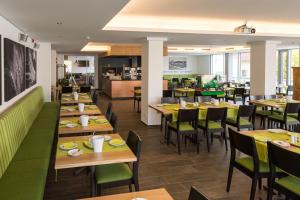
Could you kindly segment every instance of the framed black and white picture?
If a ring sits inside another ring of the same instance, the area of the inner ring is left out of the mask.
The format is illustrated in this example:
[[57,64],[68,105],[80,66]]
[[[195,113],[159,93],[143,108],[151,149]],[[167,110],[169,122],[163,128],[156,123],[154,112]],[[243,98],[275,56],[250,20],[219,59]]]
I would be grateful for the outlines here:
[[26,85],[26,89],[31,87],[36,84],[37,76],[36,65],[37,67],[37,53],[36,51],[32,49],[27,47],[26,50],[26,68],[25,75]]
[[185,57],[171,57],[170,55],[169,60],[169,70],[186,70],[187,64],[187,58]]
[[25,46],[6,38],[4,38],[4,97],[5,101],[8,101],[25,90]]

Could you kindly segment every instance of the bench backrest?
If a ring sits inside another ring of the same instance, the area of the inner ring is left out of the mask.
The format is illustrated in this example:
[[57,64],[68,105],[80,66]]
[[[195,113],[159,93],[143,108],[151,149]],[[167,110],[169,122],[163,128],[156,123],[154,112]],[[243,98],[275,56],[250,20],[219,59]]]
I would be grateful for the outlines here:
[[0,178],[1,178],[22,142],[41,109],[44,103],[43,91],[42,87],[37,87],[28,94],[5,111],[4,113],[0,114]]

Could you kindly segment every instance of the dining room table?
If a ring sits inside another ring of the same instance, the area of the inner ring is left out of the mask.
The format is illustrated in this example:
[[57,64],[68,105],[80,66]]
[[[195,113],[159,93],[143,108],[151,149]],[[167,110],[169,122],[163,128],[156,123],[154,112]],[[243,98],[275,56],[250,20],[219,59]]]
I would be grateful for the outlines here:
[[89,125],[85,127],[81,125],[80,117],[60,117],[58,129],[58,135],[60,136],[64,135],[64,136],[72,134],[92,133],[103,132],[111,132],[113,131],[113,127],[104,115],[100,115],[96,116],[89,116],[88,124]]
[[[108,134],[102,136],[105,136],[105,140],[103,144],[102,152],[95,153],[92,145],[91,144],[91,136],[62,137],[58,138],[55,160],[54,168],[56,172],[55,180],[58,181],[58,170],[85,167],[89,167],[91,174],[90,178],[92,187],[91,188],[91,197],[96,195],[95,168],[95,166],[100,165],[112,164],[119,163],[131,163],[137,161],[137,157],[135,155],[127,145],[125,141],[121,137],[119,134]],[[69,152],[74,149],[81,152],[75,156]],[[123,143],[120,146],[120,140]]]
[[[193,88],[183,87],[185,88],[176,88],[175,91],[177,93],[182,94],[182,95],[187,97],[187,95],[188,97],[190,93],[194,93],[195,91],[195,89]],[[195,94],[191,95],[194,96],[194,95]]]
[[79,115],[102,115],[102,113],[100,109],[99,109],[97,105],[89,104],[91,105],[84,105],[84,109],[81,113],[79,110],[78,105],[73,105],[61,106],[60,109],[60,117],[81,116]]
[[283,108],[285,108],[287,103],[300,103],[300,101],[294,100],[288,100],[284,98],[279,98],[275,99],[266,99],[254,100],[250,100],[249,103],[250,104],[256,105],[262,107],[269,107],[278,109]]
[[84,200],[132,200],[137,199],[137,200],[141,199],[152,200],[173,200],[172,196],[169,194],[165,188],[158,188],[160,189],[155,189],[142,191],[134,192],[119,194],[104,196],[95,197],[91,198],[87,198]]
[[[279,145],[279,147],[281,143],[288,146],[283,147],[289,150],[300,154],[300,135],[299,133],[291,132],[286,130],[280,129],[267,129],[265,130],[256,130],[244,131],[240,131],[240,133],[254,138],[256,144],[258,156],[260,161],[267,162],[268,162],[268,158],[267,143],[269,141],[273,142]],[[297,139],[292,142],[291,136],[292,137],[293,136],[299,139]]]
[[76,104],[80,103],[91,104],[93,102],[89,94],[85,93],[78,93],[78,100],[76,100],[74,99],[74,95],[71,93],[63,93],[61,97],[61,104],[64,105]]

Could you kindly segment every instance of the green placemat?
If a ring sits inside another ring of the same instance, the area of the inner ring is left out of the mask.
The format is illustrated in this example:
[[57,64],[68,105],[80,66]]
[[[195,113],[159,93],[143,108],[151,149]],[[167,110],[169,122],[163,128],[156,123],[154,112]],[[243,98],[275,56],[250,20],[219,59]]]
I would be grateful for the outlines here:
[[[112,152],[125,151],[129,150],[129,147],[125,144],[126,145],[116,147],[109,144],[108,141],[103,143],[103,152]],[[84,140],[80,141],[72,141],[78,145],[79,146],[77,148],[81,149],[83,152],[83,154],[94,153],[93,149],[87,147],[83,144]],[[64,142],[58,142],[57,149],[57,154],[56,152],[57,157],[65,156],[69,155],[67,153],[68,151],[61,150],[59,147]]]
[[[97,125],[103,124],[107,124],[110,122],[106,119],[102,118],[103,119],[89,119],[88,126],[92,126],[90,127]],[[72,123],[77,125],[77,126],[81,127],[80,119],[75,119],[73,120],[65,120],[65,121],[63,120],[60,122],[59,127],[62,128],[66,128],[67,126],[66,127],[67,123],[68,123]],[[68,122],[66,123],[62,124],[60,123],[62,122]]]

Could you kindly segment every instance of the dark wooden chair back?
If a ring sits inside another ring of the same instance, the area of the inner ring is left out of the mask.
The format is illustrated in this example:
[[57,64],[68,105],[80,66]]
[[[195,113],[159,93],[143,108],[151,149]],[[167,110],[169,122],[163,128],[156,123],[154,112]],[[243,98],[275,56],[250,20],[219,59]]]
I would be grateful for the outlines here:
[[198,127],[197,126],[198,119],[199,109],[179,109],[178,113],[177,126],[177,130],[179,130],[179,126],[181,122],[188,122],[194,126],[194,127]]
[[300,105],[300,103],[287,103],[286,106],[284,114],[284,120],[285,118],[285,121],[288,116],[288,114],[298,114],[299,117]]
[[271,142],[268,142],[268,158],[270,166],[271,171],[275,172],[275,166],[279,168],[287,173],[297,177],[300,178],[300,154],[298,153],[293,152],[287,149],[280,147],[276,145]]
[[293,93],[293,86],[292,85],[288,85],[286,92],[287,97],[289,95],[291,94],[289,93]]
[[135,155],[137,157],[137,161],[135,162],[133,162],[133,174],[136,179],[137,179],[138,175],[138,169],[140,157],[141,151],[142,141],[138,134],[131,130],[130,130],[127,138],[126,143],[131,150]]
[[92,97],[92,100],[94,104],[97,104],[98,102],[99,95],[99,91],[95,90]]
[[209,200],[208,198],[193,186],[192,185],[190,192],[188,200]]
[[174,104],[178,103],[178,99],[177,98],[169,97],[162,97],[161,99],[161,103],[169,103]]
[[111,124],[113,128],[113,132],[116,133],[117,131],[117,119],[118,121],[117,116],[113,111],[110,118],[110,124]]
[[254,138],[242,134],[235,131],[230,128],[228,128],[229,132],[229,136],[231,149],[231,156],[234,156],[235,158],[236,150],[237,150],[247,155],[252,157],[254,162],[254,167],[256,167],[258,168],[259,163],[258,156],[256,148],[256,146]]
[[163,90],[163,97],[173,97],[173,90]]
[[179,83],[179,79],[177,78],[172,78],[172,83]]
[[140,90],[141,90],[141,87],[139,86],[135,86],[134,88],[134,97],[139,97],[142,95],[140,93],[136,93],[135,91]]
[[194,97],[180,97],[180,102],[183,101],[189,102],[190,103],[194,103],[195,101]]
[[234,96],[242,96],[243,97],[245,93],[245,88],[235,88],[234,91]]
[[212,98],[211,96],[198,96],[198,102],[200,103],[205,102],[209,102],[213,99]]
[[207,123],[209,121],[220,121],[225,122],[227,114],[227,108],[208,108],[207,111],[206,119]]
[[62,93],[72,93],[73,91],[73,87],[71,86],[63,86],[62,89]]
[[106,116],[106,118],[110,121],[112,114],[112,103],[110,102],[109,101],[108,105],[105,116]]
[[80,86],[80,93],[90,93],[91,91],[91,86]]
[[255,117],[256,107],[255,105],[240,105],[239,108],[238,113],[238,117],[248,117],[250,118]]

